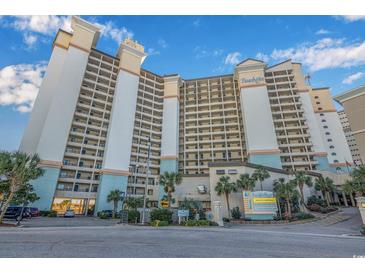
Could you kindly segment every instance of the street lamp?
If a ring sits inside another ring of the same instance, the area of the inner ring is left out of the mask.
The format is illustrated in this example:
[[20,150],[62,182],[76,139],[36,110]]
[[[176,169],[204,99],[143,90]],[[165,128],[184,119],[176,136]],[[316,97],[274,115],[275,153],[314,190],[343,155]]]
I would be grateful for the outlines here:
[[143,199],[143,206],[142,217],[141,224],[144,225],[145,223],[145,215],[147,199],[147,189],[149,180],[150,164],[150,152],[151,148],[150,135],[148,138],[148,150],[147,163],[146,178],[144,194]]

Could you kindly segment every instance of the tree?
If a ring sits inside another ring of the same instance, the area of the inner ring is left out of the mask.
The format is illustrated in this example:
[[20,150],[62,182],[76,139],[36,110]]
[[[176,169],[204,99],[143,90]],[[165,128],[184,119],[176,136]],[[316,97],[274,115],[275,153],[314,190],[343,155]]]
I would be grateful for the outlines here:
[[29,181],[34,180],[43,175],[43,170],[39,166],[40,159],[37,154],[29,155],[25,153],[19,152],[0,152],[0,176],[4,176],[0,184],[6,187],[2,187],[3,194],[0,218],[0,223],[2,223],[3,218],[8,207],[10,203],[14,197],[20,190],[24,188]]
[[127,197],[124,203],[127,209],[137,210],[138,207],[143,207],[143,198],[141,197]]
[[270,174],[269,173],[264,167],[260,166],[253,172],[252,177],[255,181],[260,183],[260,187],[261,191],[263,191],[263,187],[262,182],[266,179],[270,178]]
[[229,200],[229,195],[233,192],[237,192],[237,185],[234,183],[230,181],[230,177],[228,176],[221,176],[215,188],[215,190],[219,196],[223,194],[225,195],[228,213],[229,219],[231,216],[231,214]]
[[[203,209],[202,202],[200,201],[189,198],[184,198],[184,200],[180,203],[179,208],[180,209],[185,210],[189,210],[189,218],[192,219],[196,217],[196,214],[200,213],[202,210]],[[199,217],[201,217],[200,215]]]
[[344,192],[348,194],[355,192],[356,196],[360,196],[364,194],[365,192],[365,166],[359,166],[354,169],[351,174],[351,180],[347,181],[343,188]]
[[123,192],[117,189],[113,190],[112,189],[107,197],[107,202],[113,202],[113,213],[112,218],[115,218],[118,207],[118,203],[123,200]]
[[280,178],[274,182],[274,192],[275,192],[278,199],[283,198],[286,204],[286,213],[287,218],[291,218],[292,213],[291,208],[291,203],[294,198],[298,195],[295,182],[291,181],[287,182],[286,183],[284,178]]
[[335,188],[333,181],[333,180],[328,177],[325,177],[321,176],[315,180],[315,188],[317,191],[321,191],[324,198],[326,202],[328,207],[330,206],[330,192],[334,190]]
[[181,184],[182,180],[182,176],[180,173],[170,172],[165,172],[164,174],[160,176],[160,180],[159,183],[162,187],[163,186],[165,193],[167,193],[168,204],[168,208],[171,209],[172,194],[173,192],[174,194],[176,185],[177,185]]
[[292,180],[299,189],[300,191],[300,206],[302,210],[303,211],[307,211],[307,207],[304,198],[304,185],[306,185],[309,187],[311,187],[313,185],[312,180],[313,179],[309,176],[303,171],[297,171],[294,173],[295,177],[293,180]]
[[252,177],[254,176],[250,176],[250,175],[246,173],[240,175],[236,182],[237,187],[243,190],[244,191],[253,191],[253,190],[255,187],[256,183],[255,178]]

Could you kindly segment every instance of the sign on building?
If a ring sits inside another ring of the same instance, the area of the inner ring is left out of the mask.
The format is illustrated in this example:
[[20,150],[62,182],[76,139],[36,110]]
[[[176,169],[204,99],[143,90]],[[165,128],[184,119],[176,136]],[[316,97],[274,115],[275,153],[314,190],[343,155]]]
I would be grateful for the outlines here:
[[277,214],[277,202],[274,196],[273,192],[265,191],[257,191],[253,192],[249,191],[243,191],[243,197],[244,207],[245,219],[254,220],[272,220]]

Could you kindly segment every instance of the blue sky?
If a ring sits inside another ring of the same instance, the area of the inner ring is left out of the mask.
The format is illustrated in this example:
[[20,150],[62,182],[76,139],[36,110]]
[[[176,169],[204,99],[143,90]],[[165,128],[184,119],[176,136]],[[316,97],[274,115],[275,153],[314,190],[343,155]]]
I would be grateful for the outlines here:
[[[311,84],[316,87],[330,86],[333,95],[348,89],[365,84],[365,17],[361,16],[192,16],[83,16],[84,19],[92,21],[102,27],[103,31],[98,44],[99,49],[113,55],[116,53],[119,43],[128,36],[143,44],[149,55],[142,67],[157,73],[162,74],[178,73],[185,79],[213,75],[232,73],[234,65],[241,60],[250,57],[262,59],[271,65],[290,58],[303,64],[304,72],[311,74]],[[0,149],[11,150],[17,149],[29,118],[30,111],[52,50],[52,42],[59,26],[69,30],[69,16],[28,16],[22,17],[0,16],[0,53]]]

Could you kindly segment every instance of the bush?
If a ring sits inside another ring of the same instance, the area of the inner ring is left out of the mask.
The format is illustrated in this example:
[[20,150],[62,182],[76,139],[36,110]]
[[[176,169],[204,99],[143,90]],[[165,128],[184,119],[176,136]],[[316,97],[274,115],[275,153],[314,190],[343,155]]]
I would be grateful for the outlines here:
[[320,212],[322,207],[320,205],[316,204],[312,204],[308,206],[309,210],[316,212]]
[[231,210],[231,214],[233,219],[240,219],[241,215],[241,212],[239,211],[239,207],[236,207]]
[[207,220],[188,220],[183,222],[182,221],[181,225],[188,226],[208,226],[212,224],[210,223],[214,223]]
[[47,217],[49,215],[50,211],[40,211],[40,216]]
[[217,223],[213,221],[207,221],[209,222],[209,226],[218,226],[218,223]]
[[155,209],[151,211],[150,216],[151,222],[155,221],[156,220],[163,221],[167,221],[168,223],[172,223],[172,213],[170,210],[166,209]]
[[140,216],[140,212],[136,210],[129,210],[128,213],[128,222],[132,223],[139,222]]
[[225,217],[223,217],[223,222],[230,222],[230,219]]
[[57,217],[57,212],[53,210],[49,211],[49,212],[47,216],[50,217]]
[[296,213],[294,216],[294,218],[298,220],[301,220],[313,218],[315,217],[311,214],[309,213],[299,212],[301,213]]
[[100,219],[109,219],[110,217],[107,213],[103,212],[99,212],[98,215]]
[[319,205],[320,207],[324,207],[325,205],[325,201],[323,199],[316,197],[318,196],[313,195],[311,196],[307,199],[307,204],[308,206],[315,205]]
[[168,223],[170,222],[166,221],[155,220],[151,222],[151,226],[159,227],[162,226],[167,226],[170,224]]
[[321,213],[325,214],[336,211],[338,209],[334,207],[323,208],[323,206],[320,210]]

